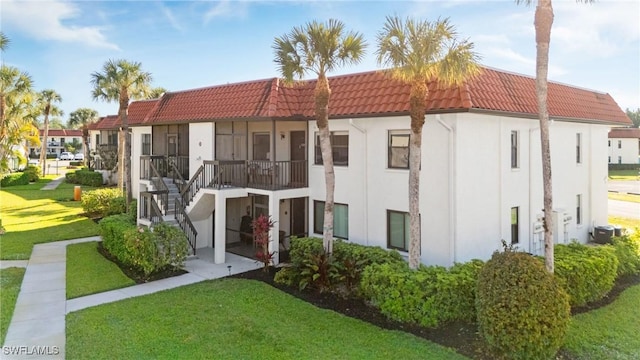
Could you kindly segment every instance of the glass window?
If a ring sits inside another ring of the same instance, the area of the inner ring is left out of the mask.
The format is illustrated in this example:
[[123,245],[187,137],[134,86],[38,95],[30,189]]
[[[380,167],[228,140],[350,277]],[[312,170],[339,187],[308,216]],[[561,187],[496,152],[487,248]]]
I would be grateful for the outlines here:
[[582,218],[581,213],[581,195],[579,194],[577,195],[576,196],[576,224],[580,225],[581,223]]
[[270,140],[269,133],[253,133],[253,160],[269,160],[270,150]]
[[611,156],[608,156],[608,163],[611,163]]
[[519,241],[519,207],[512,207],[511,210],[511,243],[516,245]]
[[518,149],[518,131],[511,131],[511,169],[515,169],[519,168]]
[[[334,237],[339,238],[348,239],[348,205],[344,204],[334,203]],[[323,234],[324,222],[324,214],[325,202],[321,201],[314,201],[314,232],[318,234]]]
[[579,164],[581,163],[581,135],[582,134],[578,133],[576,135],[576,163]]
[[151,134],[142,134],[142,138],[141,141],[142,145],[141,147],[142,155],[151,155]]
[[410,222],[409,213],[387,210],[387,247],[393,249],[404,251],[408,251],[409,235],[409,224]]
[[618,149],[621,149],[621,140],[618,140]]
[[[349,154],[349,139],[348,132],[331,132],[330,139],[334,164],[336,166],[348,166]],[[318,134],[316,132],[315,149],[315,157],[314,155],[316,165],[323,165],[322,155],[320,147],[320,139]]]
[[389,131],[388,156],[388,168],[394,168],[409,169],[409,143],[410,135],[409,131]]
[[618,156],[618,164],[621,164],[622,162],[622,157],[620,156]]

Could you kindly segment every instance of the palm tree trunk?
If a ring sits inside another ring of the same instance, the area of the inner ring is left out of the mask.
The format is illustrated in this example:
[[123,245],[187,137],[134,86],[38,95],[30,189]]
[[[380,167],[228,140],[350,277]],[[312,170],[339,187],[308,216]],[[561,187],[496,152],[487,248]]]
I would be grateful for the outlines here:
[[49,112],[50,110],[48,104],[45,110],[43,138],[41,146],[40,161],[39,161],[41,168],[43,176],[46,175],[46,167],[47,145],[48,140],[49,120]]
[[124,192],[124,152],[125,154],[124,147],[124,133],[121,127],[118,133],[118,148],[117,157],[118,181],[117,188]]
[[82,129],[83,133],[84,158],[83,165],[87,167],[88,167],[89,163],[89,133],[87,125],[85,124]]
[[119,114],[122,121],[123,143],[123,178],[123,182],[125,189],[126,207],[128,211],[132,199],[131,178],[131,147],[128,120],[128,112],[129,98],[127,88],[122,88],[120,94],[120,98],[119,102],[120,108]]
[[535,15],[536,45],[537,45],[536,62],[536,85],[540,126],[542,162],[543,187],[544,201],[544,232],[545,254],[545,266],[548,272],[554,273],[554,257],[553,224],[552,211],[553,207],[552,196],[552,181],[550,151],[549,136],[549,117],[547,105],[547,97],[548,89],[547,84],[550,36],[553,19],[552,0],[539,0]]
[[323,245],[325,251],[330,257],[333,251],[334,200],[335,178],[331,143],[330,140],[330,134],[328,122],[328,106],[331,92],[328,80],[324,74],[320,74],[317,83],[315,90],[316,119],[319,132],[320,145],[322,156],[325,175],[325,186],[326,192],[324,213],[323,236]]
[[416,270],[420,264],[421,247],[420,214],[420,177],[421,155],[422,131],[425,120],[425,102],[427,95],[427,88],[426,81],[418,81],[412,85],[410,99],[411,134],[410,138],[409,155],[409,214],[410,218],[409,237],[409,267]]

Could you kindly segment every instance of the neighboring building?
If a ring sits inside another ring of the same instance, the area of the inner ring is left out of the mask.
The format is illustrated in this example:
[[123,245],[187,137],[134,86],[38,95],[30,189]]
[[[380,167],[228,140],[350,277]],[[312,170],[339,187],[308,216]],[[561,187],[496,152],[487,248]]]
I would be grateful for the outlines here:
[[608,164],[640,164],[640,128],[613,128],[608,135]]
[[[57,155],[68,150],[65,149],[65,143],[72,143],[75,141],[79,143],[79,147],[75,149],[77,153],[82,153],[84,145],[82,141],[82,130],[70,129],[49,129],[47,143],[47,153],[51,155]],[[29,150],[30,157],[35,157],[39,156],[41,147],[30,147]],[[40,128],[40,141],[43,141],[44,130]]]
[[[216,264],[225,262],[225,251],[239,251],[243,246],[239,231],[243,215],[269,214],[276,223],[271,235],[271,251],[285,249],[290,235],[321,235],[325,193],[324,172],[318,146],[313,94],[315,80],[289,87],[276,78],[167,93],[153,104],[132,102],[130,116],[132,131],[132,190],[139,203],[139,224],[176,218],[197,251],[213,251]],[[475,258],[486,259],[500,247],[503,239],[528,252],[539,254],[543,252],[541,214],[543,204],[539,126],[534,78],[484,67],[482,74],[461,88],[440,88],[430,83],[430,101],[423,135],[420,209],[421,215],[422,263],[448,266]],[[384,76],[380,71],[330,77],[332,93],[329,107],[336,181],[334,235],[351,242],[408,252],[408,191],[409,87]],[[553,172],[555,235],[557,242],[588,241],[594,226],[607,224],[606,149],[607,134],[612,126],[628,126],[631,122],[610,95],[549,82],[550,137]],[[134,107],[148,108],[134,115]]]

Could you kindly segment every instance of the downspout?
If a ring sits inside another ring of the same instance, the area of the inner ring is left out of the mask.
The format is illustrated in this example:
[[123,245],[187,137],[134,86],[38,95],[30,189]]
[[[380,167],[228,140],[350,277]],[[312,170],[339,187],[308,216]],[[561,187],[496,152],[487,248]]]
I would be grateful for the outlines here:
[[456,189],[455,182],[455,157],[454,153],[455,149],[454,143],[455,137],[455,130],[441,119],[440,114],[436,114],[435,117],[438,123],[449,131],[449,149],[448,153],[449,161],[449,169],[448,173],[449,179],[449,201],[450,207],[449,216],[450,238],[450,244],[449,248],[450,258],[450,263],[452,266],[455,262],[457,257],[456,248],[456,226],[455,222],[456,218],[455,189]]
[[353,119],[349,118],[349,124],[363,134],[365,138],[364,145],[364,165],[363,187],[364,197],[363,201],[364,211],[364,217],[365,237],[366,245],[369,245],[368,228],[368,172],[368,168],[367,161],[368,157],[367,134],[365,129],[358,125],[353,122]]

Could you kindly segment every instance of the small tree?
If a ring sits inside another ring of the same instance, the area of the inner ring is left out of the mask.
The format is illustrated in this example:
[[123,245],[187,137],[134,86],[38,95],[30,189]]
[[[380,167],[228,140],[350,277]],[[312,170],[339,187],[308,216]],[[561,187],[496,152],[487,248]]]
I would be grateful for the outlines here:
[[273,262],[273,257],[276,252],[269,252],[269,244],[271,241],[269,233],[270,229],[275,225],[272,219],[261,214],[258,218],[253,220],[252,223],[254,242],[258,246],[258,250],[256,254],[258,261],[264,264],[263,270],[266,272]]

